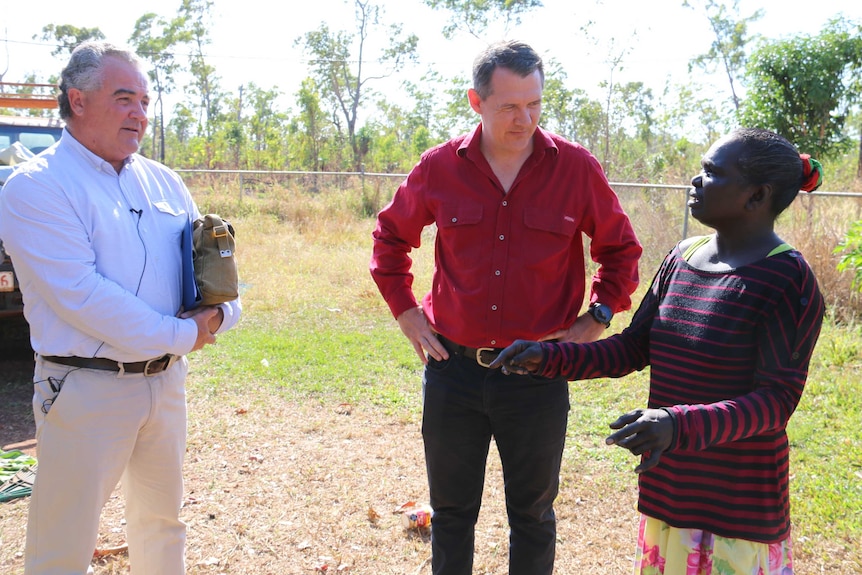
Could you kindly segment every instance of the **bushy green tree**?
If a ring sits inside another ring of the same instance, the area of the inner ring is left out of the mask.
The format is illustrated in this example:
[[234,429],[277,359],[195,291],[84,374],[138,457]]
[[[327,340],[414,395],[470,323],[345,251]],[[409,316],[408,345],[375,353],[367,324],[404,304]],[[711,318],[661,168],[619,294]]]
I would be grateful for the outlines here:
[[215,69],[207,60],[207,48],[211,43],[210,29],[213,0],[182,0],[178,13],[176,35],[190,49],[188,71],[191,76],[191,81],[187,87],[188,93],[196,96],[199,101],[195,103],[198,113],[200,132],[208,138],[212,135],[215,129],[214,123],[221,112],[221,105],[224,95],[220,87],[220,79]]
[[[334,32],[323,22],[318,29],[307,33],[296,41],[312,58],[310,65],[315,84],[336,115],[333,119],[343,132],[352,150],[352,167],[356,170],[360,168],[362,154],[358,137],[358,119],[360,110],[370,94],[369,83],[390,76],[404,63],[415,61],[418,38],[414,35],[403,35],[401,25],[391,25],[383,31],[390,40],[390,44],[374,60],[386,69],[376,74],[370,74],[365,70],[369,36],[383,27],[380,20],[381,8],[367,0],[354,0],[356,34],[343,31]],[[338,124],[341,118],[346,123],[343,127]]]
[[[55,56],[69,56],[76,46],[81,43],[88,40],[104,40],[106,35],[97,27],[79,27],[68,24],[56,25],[52,23],[43,27],[41,36],[34,35],[33,39],[40,39],[49,42],[56,42],[55,47],[50,53]],[[25,9],[22,6],[18,9]]]
[[695,8],[699,5],[704,12],[714,36],[713,40],[708,51],[692,59],[689,65],[689,72],[698,67],[709,74],[721,68],[727,78],[734,108],[737,112],[740,107],[740,97],[737,92],[736,80],[742,75],[746,61],[746,48],[752,40],[748,33],[748,25],[763,17],[763,10],[759,9],[747,17],[742,17],[739,12],[739,0],[733,0],[731,6],[712,0],[684,0],[683,6]]
[[243,90],[242,107],[250,113],[242,116],[242,126],[247,135],[242,164],[246,169],[282,169],[286,164],[288,156],[287,143],[285,135],[289,114],[278,110],[278,100],[281,95],[280,91],[274,87],[266,91],[252,82]]
[[450,18],[443,30],[444,37],[451,39],[457,31],[462,31],[481,39],[491,23],[502,23],[504,35],[508,32],[510,26],[521,22],[522,17],[532,10],[544,6],[540,0],[424,0],[425,4],[434,9],[442,9],[450,12]]
[[181,22],[177,19],[170,21],[153,13],[146,13],[136,21],[129,43],[138,55],[150,63],[149,77],[151,82],[151,90],[156,92],[152,107],[155,112],[155,121],[154,132],[157,136],[152,138],[153,156],[161,162],[165,162],[165,124],[164,95],[172,92],[175,87],[175,77],[182,68],[176,54],[182,39],[177,33]]
[[852,143],[845,130],[845,121],[852,107],[858,103],[862,94],[862,26],[840,19],[834,19],[818,34],[797,36],[785,39],[765,42],[752,54],[747,66],[748,92],[742,107],[741,121],[743,125],[772,129],[786,137],[801,149],[822,158],[834,157],[849,149]]

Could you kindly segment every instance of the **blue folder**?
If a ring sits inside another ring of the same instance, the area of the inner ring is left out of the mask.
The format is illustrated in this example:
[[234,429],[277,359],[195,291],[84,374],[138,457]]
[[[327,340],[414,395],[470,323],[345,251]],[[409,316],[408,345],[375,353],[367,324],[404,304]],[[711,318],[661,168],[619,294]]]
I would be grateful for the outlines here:
[[194,260],[192,242],[192,223],[189,219],[182,234],[182,305],[185,311],[193,309],[199,305],[202,299],[202,296],[195,279],[194,266]]

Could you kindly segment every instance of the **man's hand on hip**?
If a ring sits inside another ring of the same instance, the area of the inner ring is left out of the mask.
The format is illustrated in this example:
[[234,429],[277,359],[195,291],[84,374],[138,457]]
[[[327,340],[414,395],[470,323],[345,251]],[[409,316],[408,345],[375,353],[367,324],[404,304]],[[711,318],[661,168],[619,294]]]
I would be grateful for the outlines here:
[[442,361],[450,356],[429,325],[421,307],[417,307],[408,309],[397,317],[397,321],[403,333],[410,341],[424,365],[428,363],[425,351],[437,361]]
[[542,341],[555,340],[562,342],[587,343],[598,340],[603,337],[603,333],[606,328],[604,325],[598,322],[589,314],[585,313],[580,316],[571,327],[566,330],[561,330],[545,337]]

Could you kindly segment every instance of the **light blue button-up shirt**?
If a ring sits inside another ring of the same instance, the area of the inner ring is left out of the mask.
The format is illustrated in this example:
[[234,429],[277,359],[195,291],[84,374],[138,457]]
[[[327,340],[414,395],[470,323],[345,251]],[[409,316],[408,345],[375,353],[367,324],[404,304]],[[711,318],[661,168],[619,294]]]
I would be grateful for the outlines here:
[[[11,257],[24,299],[24,314],[30,325],[32,348],[40,355],[103,357],[125,362],[142,361],[170,353],[180,355],[190,352],[196,340],[197,330],[194,320],[176,318],[181,306],[181,234],[189,218],[199,217],[199,211],[181,178],[165,166],[136,154],[127,159],[119,175],[109,163],[87,150],[66,130],[60,141],[41,155],[17,168],[0,193],[0,238]],[[241,307],[239,300],[222,305],[224,318],[220,333],[237,323]]]

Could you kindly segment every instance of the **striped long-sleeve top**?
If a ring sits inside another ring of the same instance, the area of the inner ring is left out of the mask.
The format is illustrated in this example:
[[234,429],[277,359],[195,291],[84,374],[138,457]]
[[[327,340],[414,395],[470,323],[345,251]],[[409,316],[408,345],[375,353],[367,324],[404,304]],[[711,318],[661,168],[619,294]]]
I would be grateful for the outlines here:
[[789,250],[728,272],[706,272],[689,265],[677,245],[666,257],[628,328],[621,333],[590,344],[545,344],[544,376],[564,375],[570,380],[622,376],[650,365],[649,408],[668,408],[676,424],[673,442],[656,467],[639,475],[639,511],[676,527],[702,529],[722,536],[770,543],[783,540],[790,534],[789,501],[789,447],[785,427],[803,392],[810,360],[822,323],[824,304],[814,273],[798,251]]

